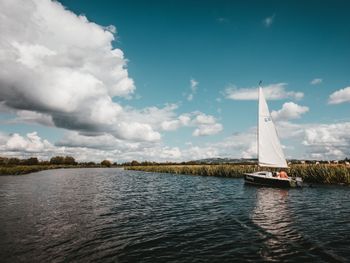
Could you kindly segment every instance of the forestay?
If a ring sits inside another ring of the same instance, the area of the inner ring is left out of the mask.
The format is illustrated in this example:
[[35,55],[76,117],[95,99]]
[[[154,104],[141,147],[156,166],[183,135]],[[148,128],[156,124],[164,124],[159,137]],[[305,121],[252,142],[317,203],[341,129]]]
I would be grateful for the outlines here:
[[288,168],[282,149],[276,130],[275,126],[272,119],[261,87],[259,87],[259,105],[258,128],[258,153],[259,165],[269,167],[284,168]]

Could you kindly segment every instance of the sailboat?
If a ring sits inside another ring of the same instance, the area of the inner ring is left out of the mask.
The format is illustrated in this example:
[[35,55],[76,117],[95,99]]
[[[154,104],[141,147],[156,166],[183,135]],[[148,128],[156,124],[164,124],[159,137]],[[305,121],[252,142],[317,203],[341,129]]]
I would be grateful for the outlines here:
[[281,187],[301,187],[303,182],[301,178],[297,177],[292,178],[288,176],[285,170],[288,166],[280,143],[276,129],[269,111],[267,103],[263,93],[263,90],[259,82],[258,115],[258,134],[257,138],[258,142],[258,167],[266,167],[282,169],[280,172],[261,171],[250,173],[245,173],[244,175],[245,183],[249,184],[266,186]]

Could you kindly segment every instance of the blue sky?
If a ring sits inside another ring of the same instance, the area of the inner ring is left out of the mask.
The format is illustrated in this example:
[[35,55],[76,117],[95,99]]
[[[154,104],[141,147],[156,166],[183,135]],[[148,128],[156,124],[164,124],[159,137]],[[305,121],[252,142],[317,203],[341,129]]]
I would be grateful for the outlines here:
[[[348,18],[349,2],[345,1],[91,1],[78,0],[54,2],[39,0],[22,7],[31,23],[17,22],[22,29],[19,33],[10,33],[17,15],[21,16],[21,8],[13,15],[20,2],[4,3],[3,9],[8,11],[0,29],[8,43],[18,43],[9,47],[3,42],[0,46],[4,54],[18,52],[18,57],[4,57],[2,63],[14,62],[10,70],[24,78],[29,74],[37,74],[37,79],[22,83],[8,78],[8,72],[0,72],[1,98],[2,103],[0,139],[2,155],[19,156],[37,155],[43,158],[57,154],[72,154],[78,159],[99,160],[105,158],[117,161],[134,159],[171,160],[185,160],[212,157],[254,157],[256,150],[255,140],[257,101],[250,98],[261,79],[268,94],[275,94],[268,102],[288,158],[337,159],[349,157],[350,99],[350,22]],[[104,91],[102,106],[108,104],[108,110],[96,114],[96,109],[106,108],[90,103],[102,93],[94,93],[99,86],[98,81],[102,83]],[[106,49],[123,51],[118,63],[98,55]],[[85,74],[90,65],[102,72],[89,71],[87,75],[95,77],[89,82],[89,76],[76,81],[75,72]],[[133,83],[125,84],[110,70],[113,62],[125,80]],[[59,72],[67,82],[56,81],[58,88],[51,88],[49,78],[53,81]],[[30,90],[43,94],[48,90],[48,97],[33,100]],[[84,120],[90,110],[95,119]],[[73,57],[76,62],[87,60],[81,64],[67,63]],[[56,56],[54,68],[49,57]],[[113,123],[102,116],[113,116]],[[111,140],[110,147],[106,146],[105,140]],[[64,86],[64,93],[60,91],[59,84]],[[16,71],[23,66],[23,71]]]

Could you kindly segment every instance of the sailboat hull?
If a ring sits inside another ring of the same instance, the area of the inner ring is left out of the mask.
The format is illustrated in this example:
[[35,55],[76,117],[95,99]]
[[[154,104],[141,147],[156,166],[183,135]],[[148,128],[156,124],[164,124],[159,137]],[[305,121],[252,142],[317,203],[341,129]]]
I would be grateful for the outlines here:
[[291,178],[280,178],[269,175],[269,172],[258,172],[256,173],[250,173],[244,174],[244,179],[246,184],[261,186],[275,187],[282,188],[287,188],[302,187],[302,181]]

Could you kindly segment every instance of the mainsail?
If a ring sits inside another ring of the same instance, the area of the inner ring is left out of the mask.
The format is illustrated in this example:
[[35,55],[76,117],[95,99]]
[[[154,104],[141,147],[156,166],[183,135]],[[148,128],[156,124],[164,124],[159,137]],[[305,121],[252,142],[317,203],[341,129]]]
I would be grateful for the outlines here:
[[269,167],[284,168],[288,168],[282,149],[274,124],[272,119],[261,87],[259,87],[259,99],[258,134],[258,153],[259,165]]

